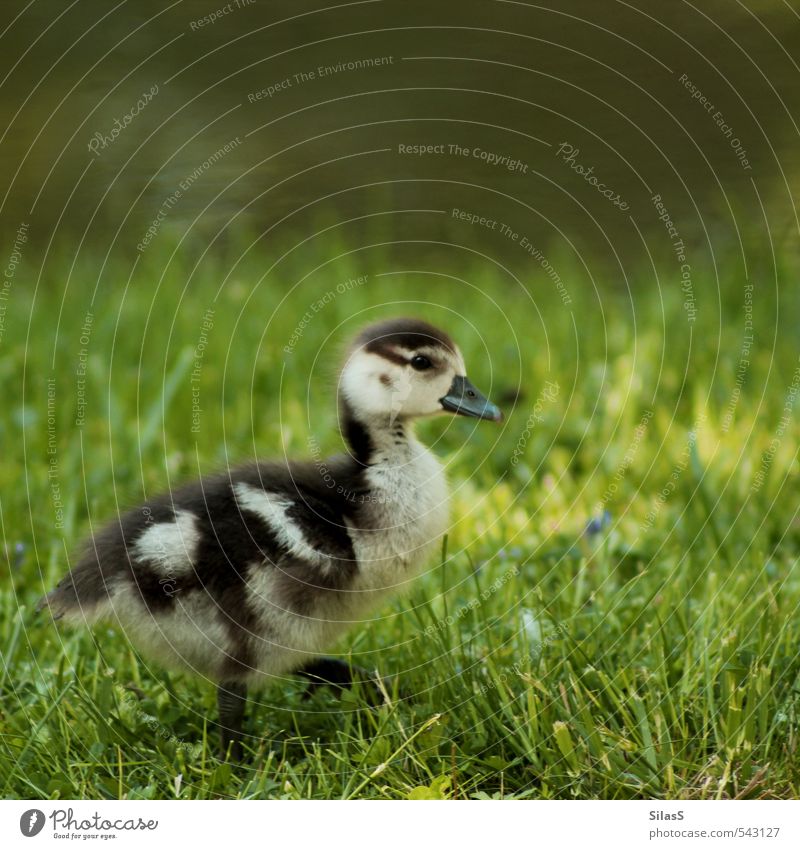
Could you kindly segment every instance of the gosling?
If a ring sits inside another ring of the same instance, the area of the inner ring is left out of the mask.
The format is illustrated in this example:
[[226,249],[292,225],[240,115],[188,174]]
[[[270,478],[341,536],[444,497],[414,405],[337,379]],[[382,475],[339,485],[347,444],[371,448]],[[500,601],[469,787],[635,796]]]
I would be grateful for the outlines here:
[[448,526],[448,489],[441,464],[414,436],[413,420],[446,412],[500,422],[501,412],[469,382],[462,354],[447,334],[421,320],[400,318],[364,328],[351,345],[339,381],[340,428],[350,451],[323,461],[257,462],[192,482],[116,517],[89,541],[77,565],[38,603],[59,618],[90,624],[104,619],[117,622],[137,648],[168,666],[190,671],[216,681],[222,756],[237,760],[242,757],[243,721],[248,685],[262,685],[291,672],[343,689],[354,682],[349,664],[323,655],[345,633],[421,570]]

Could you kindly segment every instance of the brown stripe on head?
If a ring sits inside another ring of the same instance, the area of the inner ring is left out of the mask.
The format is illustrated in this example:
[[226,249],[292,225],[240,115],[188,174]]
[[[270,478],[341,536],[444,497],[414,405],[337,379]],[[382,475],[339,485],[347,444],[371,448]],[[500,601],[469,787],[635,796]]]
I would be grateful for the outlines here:
[[416,319],[398,318],[370,325],[362,330],[354,340],[340,376],[340,384],[343,427],[347,431],[353,423],[379,422],[381,427],[390,427],[396,421],[432,415],[443,411],[441,400],[448,392],[456,375],[464,375],[465,366],[459,350],[447,334],[426,322]]
[[449,335],[425,321],[412,318],[396,318],[370,325],[363,329],[355,339],[354,345],[357,349],[362,347],[368,352],[378,354],[391,361],[403,364],[408,361],[397,354],[398,349],[410,352],[426,347],[431,348],[442,348],[455,356],[458,350]]

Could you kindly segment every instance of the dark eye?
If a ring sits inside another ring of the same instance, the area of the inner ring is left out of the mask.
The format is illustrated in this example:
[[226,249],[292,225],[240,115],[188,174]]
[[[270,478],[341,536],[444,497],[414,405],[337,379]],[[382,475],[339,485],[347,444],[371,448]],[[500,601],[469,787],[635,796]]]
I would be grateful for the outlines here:
[[429,358],[422,355],[416,355],[411,359],[410,363],[413,368],[418,371],[426,370],[432,367],[432,363]]

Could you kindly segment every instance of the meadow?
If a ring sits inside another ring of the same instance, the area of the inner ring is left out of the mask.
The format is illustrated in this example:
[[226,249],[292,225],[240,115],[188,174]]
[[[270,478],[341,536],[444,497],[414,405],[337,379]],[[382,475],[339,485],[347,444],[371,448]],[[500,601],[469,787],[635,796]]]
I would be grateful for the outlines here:
[[[282,261],[258,248],[236,262],[212,251],[196,258],[162,248],[168,236],[161,234],[136,263],[55,255],[40,269],[20,267],[8,303],[0,352],[0,383],[7,388],[0,424],[0,553],[0,794],[7,798],[798,798],[800,715],[800,523],[798,519],[798,293],[783,284],[776,309],[776,282],[797,277],[796,257],[751,262],[749,284],[733,251],[721,252],[717,269],[695,272],[691,310],[673,265],[656,277],[652,268],[627,281],[592,280],[568,257],[556,263],[570,303],[543,273],[519,280],[486,261],[432,257],[419,272],[412,263],[388,263],[379,249],[356,251],[331,243],[317,266],[304,252]],[[214,688],[209,683],[166,671],[137,653],[111,625],[91,631],[59,626],[33,611],[36,601],[67,570],[80,539],[119,510],[187,478],[256,456],[309,456],[339,451],[333,387],[341,344],[355,327],[374,318],[409,312],[444,326],[462,345],[472,380],[507,412],[503,426],[441,418],[420,425],[420,432],[447,463],[454,519],[437,564],[338,648],[353,662],[395,678],[381,706],[370,707],[361,692],[306,694],[293,678],[257,695],[250,707],[248,753],[241,766],[216,759]]]

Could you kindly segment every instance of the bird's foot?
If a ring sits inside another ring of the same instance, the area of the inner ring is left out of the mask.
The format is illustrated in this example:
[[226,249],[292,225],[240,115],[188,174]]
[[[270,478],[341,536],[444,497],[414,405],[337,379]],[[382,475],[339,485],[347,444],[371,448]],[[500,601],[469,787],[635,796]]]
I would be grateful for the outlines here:
[[307,679],[309,683],[303,696],[308,699],[319,687],[329,686],[337,690],[351,689],[355,684],[361,687],[366,701],[373,707],[386,703],[393,691],[393,679],[377,676],[365,669],[348,663],[340,659],[324,657],[315,660],[298,670],[298,674]]
[[242,745],[243,733],[242,729],[245,706],[247,698],[247,685],[241,682],[228,682],[219,684],[217,694],[220,736],[220,759],[240,762],[243,754]]

